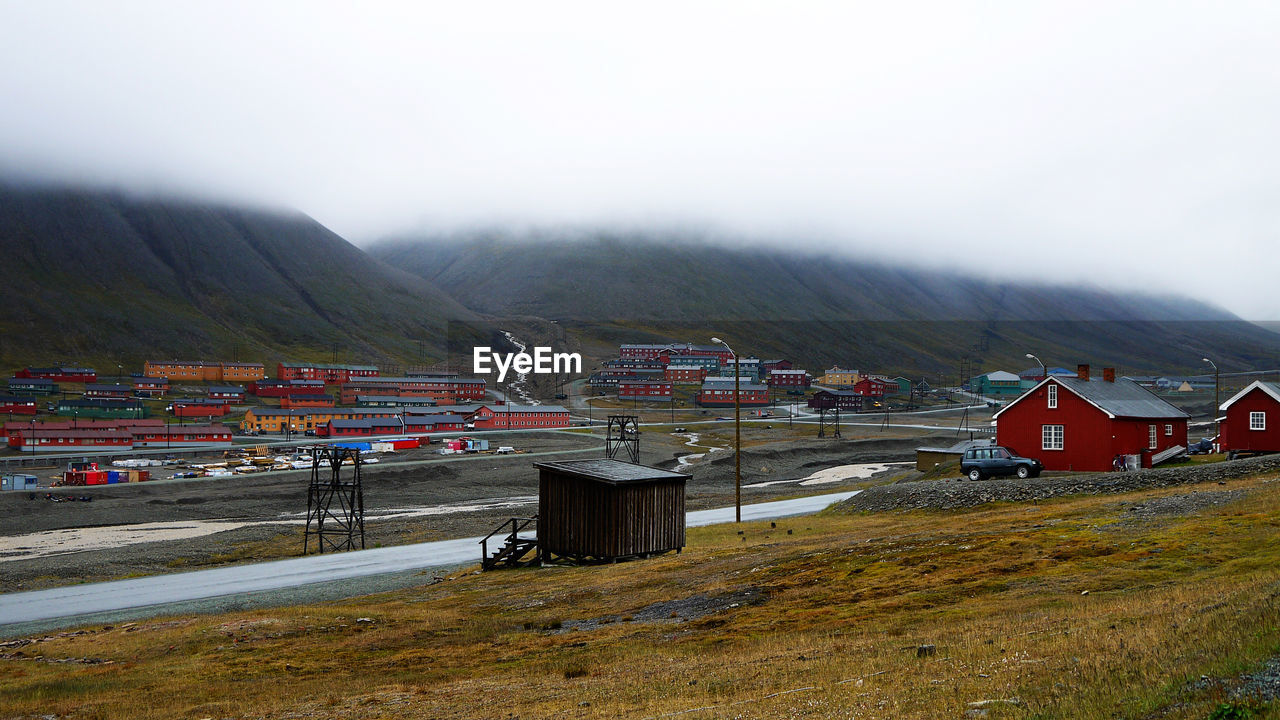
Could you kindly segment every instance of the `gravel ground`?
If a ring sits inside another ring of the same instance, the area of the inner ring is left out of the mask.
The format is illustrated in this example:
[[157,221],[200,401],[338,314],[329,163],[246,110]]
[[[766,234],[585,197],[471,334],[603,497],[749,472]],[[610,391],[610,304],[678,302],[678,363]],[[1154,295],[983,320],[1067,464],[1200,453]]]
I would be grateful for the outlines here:
[[879,512],[924,509],[948,510],[973,507],[994,502],[1024,502],[1071,495],[1120,493],[1143,489],[1222,481],[1259,472],[1280,470],[1280,456],[1267,456],[1206,465],[1164,468],[1122,473],[1075,474],[1067,476],[1044,476],[1027,480],[995,479],[975,482],[964,479],[907,482],[872,487],[841,504],[843,510]]
[[[599,457],[602,438],[560,432],[491,437],[493,444],[510,444],[539,455],[492,455],[445,458],[424,450],[403,454],[399,463],[385,461],[365,467],[363,480],[367,547],[483,535],[508,518],[536,512],[537,474],[533,461]],[[40,531],[172,521],[217,520],[270,521],[305,512],[310,471],[289,472],[40,491],[34,501],[25,493],[0,494],[0,538]],[[287,536],[300,542],[301,525],[253,525],[192,539],[159,541],[35,558],[0,561],[0,592],[12,592],[106,579],[208,567],[233,561],[218,557],[251,543]],[[804,477],[817,470],[835,465],[912,460],[920,438],[860,440],[791,440],[743,450],[743,483]],[[689,511],[732,505],[734,494],[733,454],[717,451],[699,464],[678,469],[692,474],[686,490]],[[453,505],[492,498],[527,498],[528,505],[377,521],[376,514],[392,509]],[[676,470],[678,456],[703,450],[683,446],[685,438],[651,431],[643,436],[641,462]],[[744,504],[782,497],[847,489],[864,481],[805,488],[791,483],[742,490]],[[744,430],[744,444],[770,439],[769,430]],[[93,497],[91,502],[50,502],[46,494]],[[10,552],[21,543],[6,542]]]

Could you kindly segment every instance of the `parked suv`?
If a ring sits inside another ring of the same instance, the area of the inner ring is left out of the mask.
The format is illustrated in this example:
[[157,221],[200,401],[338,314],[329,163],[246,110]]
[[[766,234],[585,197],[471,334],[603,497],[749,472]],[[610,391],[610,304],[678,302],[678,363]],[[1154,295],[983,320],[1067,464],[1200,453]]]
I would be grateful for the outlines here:
[[977,481],[989,477],[1005,475],[1015,475],[1021,479],[1038,476],[1044,468],[1039,460],[1017,456],[1004,447],[997,446],[967,448],[961,462],[961,470],[970,480]]

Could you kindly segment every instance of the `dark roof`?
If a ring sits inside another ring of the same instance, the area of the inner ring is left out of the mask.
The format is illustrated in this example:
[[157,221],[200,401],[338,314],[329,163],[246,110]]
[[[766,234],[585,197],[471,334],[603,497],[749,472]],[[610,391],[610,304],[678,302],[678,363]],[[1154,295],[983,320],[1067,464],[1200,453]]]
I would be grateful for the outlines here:
[[687,480],[690,475],[609,459],[595,459],[591,460],[575,460],[535,463],[536,468],[614,484],[660,480]]
[[86,392],[91,391],[124,392],[128,392],[131,390],[130,386],[123,384],[95,383],[90,383],[85,386]]
[[242,394],[246,391],[242,388],[237,386],[210,386],[206,391],[210,393],[231,393]]
[[406,422],[414,424],[444,424],[449,423],[456,424],[460,424],[465,421],[465,417],[454,414],[435,414],[427,415],[414,415],[410,418],[406,418]]
[[132,409],[144,407],[140,401],[126,399],[104,398],[96,398],[94,399],[83,399],[63,400],[58,403],[59,407],[84,408],[117,408]]
[[1187,418],[1188,414],[1135,383],[1131,381],[1122,379],[1112,382],[1098,379],[1084,380],[1074,377],[1056,377],[1052,379],[1108,413],[1117,417],[1138,418]]
[[331,401],[335,399],[332,395],[324,394],[295,394],[287,396],[290,401],[305,401],[309,400],[322,401]]
[[822,394],[840,397],[863,397],[858,393],[851,390],[819,390],[814,393],[815,397]]
[[411,407],[405,409],[405,413],[411,415],[457,414],[465,415],[473,413],[483,406],[479,404],[467,404],[463,405],[448,405],[429,407]]
[[54,380],[47,378],[9,378],[8,385],[30,385],[34,384],[43,385],[54,385]]
[[371,418],[369,419],[355,419],[351,420],[335,419],[329,422],[330,427],[335,428],[350,428],[401,427],[401,421],[397,418]]
[[38,401],[34,396],[16,396],[0,395],[0,403],[34,403]]

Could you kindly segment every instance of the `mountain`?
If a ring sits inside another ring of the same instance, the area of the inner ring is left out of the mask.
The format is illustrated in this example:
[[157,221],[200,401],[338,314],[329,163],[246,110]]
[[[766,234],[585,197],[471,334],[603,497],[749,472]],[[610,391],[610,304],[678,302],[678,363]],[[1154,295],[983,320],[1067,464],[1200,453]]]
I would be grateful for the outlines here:
[[422,362],[442,357],[447,319],[472,319],[472,314],[427,280],[380,263],[310,218],[296,213],[238,209],[192,201],[133,197],[118,193],[73,189],[0,185],[0,277],[6,291],[0,320],[0,361],[11,367],[29,363],[80,362],[137,368],[145,358],[229,359],[274,363],[279,359],[352,362]]
[[705,343],[714,333],[748,353],[793,358],[812,371],[833,364],[915,374],[957,373],[962,362],[975,373],[999,367],[1018,370],[1035,364],[1024,356],[1031,351],[1051,365],[1073,366],[1079,362],[1116,366],[1128,373],[1202,371],[1204,356],[1213,356],[1222,366],[1275,367],[1280,337],[1215,307],[1185,298],[1122,293],[1029,280],[1037,263],[1020,263],[1007,282],[962,273],[926,270],[784,250],[738,249],[720,244],[638,234],[536,232],[524,235],[493,233],[385,240],[368,248],[371,255],[434,283],[475,312],[496,316],[539,316],[597,340],[602,353],[618,342],[685,340]]

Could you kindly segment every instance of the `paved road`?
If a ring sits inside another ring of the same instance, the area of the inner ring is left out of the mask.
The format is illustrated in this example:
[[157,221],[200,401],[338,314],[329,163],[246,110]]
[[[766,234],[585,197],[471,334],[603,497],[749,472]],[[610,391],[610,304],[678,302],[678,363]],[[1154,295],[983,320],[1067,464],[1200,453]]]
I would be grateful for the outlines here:
[[[247,565],[0,595],[0,627],[136,608],[154,608],[157,616],[165,605],[229,596],[438,567],[446,567],[478,563],[480,558],[479,537],[459,539],[283,560]],[[857,493],[853,491],[742,506],[743,521],[773,519],[813,513]],[[687,513],[688,527],[730,522],[734,520],[734,507]]]

